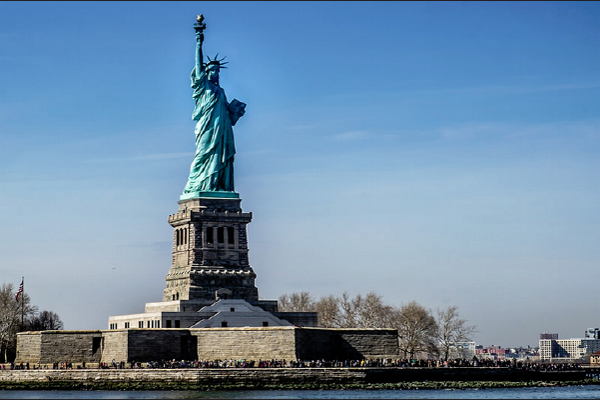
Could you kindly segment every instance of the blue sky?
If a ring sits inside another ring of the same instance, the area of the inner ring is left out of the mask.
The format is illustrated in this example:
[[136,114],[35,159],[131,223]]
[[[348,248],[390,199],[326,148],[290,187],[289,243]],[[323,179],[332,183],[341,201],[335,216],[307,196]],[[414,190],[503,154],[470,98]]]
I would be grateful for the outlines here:
[[226,56],[230,63],[220,78],[228,96],[248,103],[246,115],[236,124],[236,185],[244,211],[254,212],[249,228],[250,256],[261,298],[274,299],[285,293],[308,291],[316,296],[378,292],[388,304],[401,305],[414,300],[433,310],[456,304],[462,317],[479,328],[474,340],[483,345],[536,346],[540,332],[557,332],[561,338],[581,337],[586,328],[599,326],[597,292],[600,233],[600,31],[598,2],[0,2],[0,282],[18,283],[25,275],[25,288],[37,306],[59,313],[67,329],[106,329],[108,316],[141,312],[146,302],[160,301],[171,259],[172,231],[166,216],[175,213],[194,153],[190,74],[194,61],[194,17],[201,12],[206,17],[205,54]]

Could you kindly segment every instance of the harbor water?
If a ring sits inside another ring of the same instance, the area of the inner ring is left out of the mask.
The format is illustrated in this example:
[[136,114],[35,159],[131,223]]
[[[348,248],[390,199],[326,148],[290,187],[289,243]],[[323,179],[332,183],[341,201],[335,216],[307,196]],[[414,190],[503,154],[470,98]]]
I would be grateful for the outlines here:
[[600,385],[582,385],[578,386],[556,387],[491,388],[487,389],[466,389],[462,390],[454,389],[398,390],[246,390],[224,391],[106,391],[62,390],[58,391],[48,390],[6,390],[0,391],[0,399],[596,399],[600,398]]

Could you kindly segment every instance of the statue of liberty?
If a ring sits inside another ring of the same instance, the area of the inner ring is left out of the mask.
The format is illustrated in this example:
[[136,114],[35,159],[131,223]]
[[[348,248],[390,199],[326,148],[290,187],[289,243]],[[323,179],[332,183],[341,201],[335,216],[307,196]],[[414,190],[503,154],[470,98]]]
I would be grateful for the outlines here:
[[228,102],[224,91],[219,85],[219,75],[225,64],[224,59],[218,59],[218,55],[212,60],[207,56],[208,62],[204,64],[202,46],[204,38],[203,30],[207,27],[203,22],[204,16],[198,15],[197,22],[194,26],[196,33],[196,55],[195,66],[191,73],[191,85],[195,102],[195,108],[191,118],[196,121],[195,133],[196,153],[191,166],[189,178],[181,196],[181,200],[197,197],[238,197],[234,190],[234,173],[233,166],[235,150],[233,127],[237,121],[245,112],[245,104],[234,99],[231,103]]

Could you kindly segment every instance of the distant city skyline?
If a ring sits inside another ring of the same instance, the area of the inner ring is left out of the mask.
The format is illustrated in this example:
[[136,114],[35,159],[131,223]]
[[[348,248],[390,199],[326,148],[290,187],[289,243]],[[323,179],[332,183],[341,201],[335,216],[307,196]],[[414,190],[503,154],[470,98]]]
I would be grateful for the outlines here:
[[2,142],[0,149],[0,282],[19,285],[22,276],[33,305],[59,314],[67,329],[107,329],[109,316],[142,312],[145,303],[161,300],[171,260],[173,230],[166,218],[175,211],[189,172],[194,150],[190,73],[194,64],[194,24],[197,13],[206,16],[205,55],[227,56],[228,66],[220,78],[228,97],[247,103],[246,115],[236,125],[235,187],[245,212],[254,213],[248,228],[250,263],[258,276],[256,283],[262,300],[305,290],[315,296],[378,293],[386,304],[397,306],[414,301],[432,310],[452,306],[479,331],[472,339],[483,346],[537,346],[540,332],[558,333],[560,338],[582,338],[587,328],[600,326],[594,295],[600,254],[600,68],[599,2],[59,2],[0,1],[0,127]]

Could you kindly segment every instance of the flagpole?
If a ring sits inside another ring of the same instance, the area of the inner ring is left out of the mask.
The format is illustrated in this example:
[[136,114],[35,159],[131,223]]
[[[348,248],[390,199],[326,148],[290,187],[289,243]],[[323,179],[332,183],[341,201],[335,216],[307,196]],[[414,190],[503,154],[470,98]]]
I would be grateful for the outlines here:
[[21,331],[25,330],[24,329],[24,306],[23,302],[24,294],[24,277],[22,277],[22,282],[23,292],[21,295],[21,312],[22,316],[21,325]]

